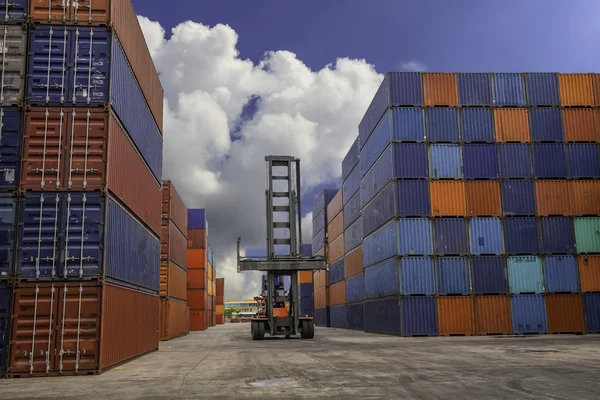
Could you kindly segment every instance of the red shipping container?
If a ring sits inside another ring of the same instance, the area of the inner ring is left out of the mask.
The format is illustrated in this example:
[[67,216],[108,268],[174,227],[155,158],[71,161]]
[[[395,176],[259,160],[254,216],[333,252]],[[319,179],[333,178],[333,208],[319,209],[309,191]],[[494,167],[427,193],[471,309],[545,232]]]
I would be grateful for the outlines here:
[[585,328],[582,295],[578,294],[548,294],[546,297],[546,308],[547,312],[549,333],[585,333]]
[[572,208],[571,204],[573,196],[571,192],[572,186],[568,180],[539,180],[535,182],[538,215],[542,216],[555,215],[563,215],[567,216],[572,215]]
[[206,249],[208,240],[207,241],[206,229],[188,229],[187,235],[188,243],[188,249]]
[[344,234],[342,233],[339,237],[328,244],[328,263],[330,264],[343,257],[345,253],[344,240]]
[[188,289],[187,294],[187,303],[190,309],[201,310],[203,309],[206,310],[210,309],[210,300],[207,291],[203,289]]
[[207,318],[205,310],[195,310],[190,308],[190,331],[202,331],[207,329]]
[[173,183],[169,180],[164,180],[162,183],[162,216],[163,220],[171,220],[187,239],[187,208],[177,191]]
[[329,278],[328,271],[322,270],[318,271],[315,271],[313,276],[314,280],[314,287],[315,289],[322,288],[326,286],[328,286]]
[[189,334],[190,330],[190,308],[188,307],[186,307],[186,334]]
[[217,325],[221,325],[225,323],[225,320],[224,315],[220,314],[217,314],[216,317],[216,323]]
[[187,249],[187,269],[206,269],[208,262],[205,250],[203,249]]
[[499,217],[502,212],[501,208],[500,187],[500,183],[497,181],[466,181],[465,186],[467,213],[468,216],[488,216]]
[[575,180],[570,181],[572,188],[573,199],[572,208],[573,215],[580,216],[590,215],[595,216],[600,214],[600,180]]
[[172,221],[168,221],[168,225],[163,224],[161,234],[161,262],[173,261],[176,264],[185,269],[187,268],[187,261],[188,255],[187,242],[185,237],[180,230],[176,227]]
[[208,278],[206,269],[187,269],[187,285],[188,289],[202,289],[206,290],[208,285]]
[[159,337],[161,341],[165,341],[185,335],[187,327],[187,308],[186,303],[187,302],[173,299],[160,299],[160,328]]

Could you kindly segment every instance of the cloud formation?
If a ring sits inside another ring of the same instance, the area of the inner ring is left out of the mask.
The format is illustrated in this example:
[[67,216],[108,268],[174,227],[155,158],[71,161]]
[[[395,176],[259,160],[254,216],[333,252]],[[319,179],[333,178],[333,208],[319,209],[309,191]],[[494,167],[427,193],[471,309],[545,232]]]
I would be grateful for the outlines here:
[[401,69],[406,71],[413,72],[423,72],[427,70],[427,69],[426,65],[419,61],[415,60],[411,60],[407,61],[401,61],[399,65]]

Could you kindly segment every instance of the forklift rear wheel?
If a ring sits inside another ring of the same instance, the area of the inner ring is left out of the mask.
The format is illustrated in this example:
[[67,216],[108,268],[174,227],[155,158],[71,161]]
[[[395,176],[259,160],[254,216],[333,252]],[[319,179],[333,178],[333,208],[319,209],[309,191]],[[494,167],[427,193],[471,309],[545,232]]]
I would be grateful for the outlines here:
[[263,340],[264,338],[264,330],[265,332],[264,322],[260,321],[254,321],[252,322],[251,323],[251,327],[252,339],[255,340]]
[[310,339],[314,338],[314,322],[311,320],[303,320],[302,323],[302,330],[301,337],[304,339]]

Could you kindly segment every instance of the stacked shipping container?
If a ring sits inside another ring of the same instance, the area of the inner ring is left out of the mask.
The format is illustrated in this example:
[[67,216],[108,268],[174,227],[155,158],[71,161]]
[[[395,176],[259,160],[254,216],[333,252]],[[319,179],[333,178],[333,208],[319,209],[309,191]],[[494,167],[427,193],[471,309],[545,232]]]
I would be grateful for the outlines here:
[[[313,271],[300,271],[298,274],[298,289],[299,307],[300,315],[305,316],[314,316],[314,298],[313,294],[314,290],[313,275]],[[308,257],[312,256],[312,244],[302,244],[301,249],[301,255]]]
[[224,324],[225,320],[224,311],[224,278],[216,278],[215,285],[216,285],[215,308],[215,314],[216,324],[219,325]]
[[333,198],[327,207],[327,234],[328,242],[327,261],[329,265],[329,286],[327,300],[327,305],[330,311],[330,327],[346,328],[346,287],[344,265],[345,246],[344,241],[344,220],[342,190],[341,188]]

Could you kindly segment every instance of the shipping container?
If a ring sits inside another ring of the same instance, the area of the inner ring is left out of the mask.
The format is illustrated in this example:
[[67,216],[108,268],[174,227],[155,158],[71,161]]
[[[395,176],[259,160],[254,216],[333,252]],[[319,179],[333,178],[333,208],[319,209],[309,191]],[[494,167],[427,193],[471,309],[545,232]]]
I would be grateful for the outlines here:
[[216,320],[216,325],[223,325],[225,323],[225,319],[223,314],[216,314],[215,318]]
[[578,265],[581,288],[581,292],[600,292],[600,255],[580,255],[578,258]]
[[437,297],[437,303],[439,336],[466,335],[475,335],[474,300],[472,296],[450,296],[448,297]]
[[357,247],[362,244],[363,236],[363,226],[362,217],[358,217],[360,218],[353,224],[344,231],[344,249],[346,253],[353,250]]
[[398,239],[397,248],[397,254],[405,256],[422,255],[432,255],[432,227],[429,219],[425,218],[405,218],[397,220]]
[[[430,202],[429,185],[426,181],[416,180],[404,180],[395,182],[396,201],[392,200],[392,204],[396,202],[396,208],[395,215],[402,216],[430,216]],[[365,215],[364,221],[367,217]],[[382,203],[382,209],[384,206]]]
[[558,73],[526,73],[525,77],[527,88],[527,104],[531,106],[556,106],[560,105]]
[[[1,77],[2,91],[0,98],[0,106],[19,106],[23,104],[23,99],[25,84],[24,80],[26,67],[27,45],[27,29],[21,26],[10,26],[4,25],[2,31],[2,47],[3,51],[0,55],[0,61],[2,64],[2,73]],[[7,15],[5,6],[8,7],[8,4],[0,5],[1,11],[5,16]],[[9,11],[8,15],[12,14]]]
[[589,178],[600,178],[600,146],[596,143],[573,143],[566,145],[567,158],[569,174],[569,177],[576,179]]
[[159,330],[159,340],[164,341],[186,335],[186,318],[187,308],[186,303],[187,302],[173,299],[161,299],[160,304],[159,317],[160,315]]
[[[362,209],[362,229],[365,236],[370,234],[386,223],[396,215],[396,186],[398,182],[392,181],[380,192],[376,195],[377,196]],[[426,185],[427,185],[427,181],[421,181]],[[405,196],[410,194],[406,192]]]
[[470,273],[468,259],[465,257],[440,257],[436,259],[436,282],[437,294],[442,295],[448,295],[455,294],[468,295],[471,291]]
[[207,258],[205,249],[188,249],[187,254],[187,269],[205,269],[207,266]]
[[436,336],[438,333],[438,320],[436,300],[433,296],[407,296],[401,298],[401,332],[402,336]]
[[207,271],[206,269],[188,269],[186,274],[187,276],[187,289],[202,289],[207,290],[209,283]]
[[400,279],[400,293],[404,295],[434,295],[436,292],[435,280],[434,263],[432,257],[403,257],[399,259]]
[[366,332],[387,334],[399,335],[401,334],[400,307],[400,297],[395,297],[388,299],[382,300],[364,301],[364,329]]
[[[301,316],[312,316],[314,312],[314,299],[311,295],[311,297],[306,297],[300,298],[299,303],[299,311]],[[216,306],[219,307],[223,307],[221,306]]]
[[510,296],[475,296],[474,300],[475,310],[475,333],[479,335],[488,335],[495,334],[508,335],[512,333],[512,326],[510,304]]
[[522,254],[539,254],[540,250],[539,235],[536,217],[507,217],[504,221],[505,246],[507,254],[515,255]]
[[525,106],[526,104],[525,85],[524,84],[523,75],[519,73],[492,73],[493,91],[493,105],[498,106]]
[[187,305],[192,309],[201,310],[199,309],[210,310],[210,298],[208,292],[204,289],[190,289],[188,286],[187,293]]
[[327,229],[327,233],[329,241],[333,241],[341,235],[344,231],[344,217],[343,212],[339,211],[336,216],[332,218],[330,223],[328,225]]
[[[343,211],[344,215],[344,229],[346,229],[360,217],[361,213],[361,204],[360,193],[356,193],[349,201],[345,203]],[[314,221],[313,224],[314,227]]]
[[576,246],[578,254],[596,253],[600,253],[600,217],[585,217],[581,218],[575,218],[574,222]]
[[424,106],[458,106],[458,88],[457,73],[423,73],[422,75],[424,95]]
[[552,178],[566,179],[568,175],[567,161],[565,147],[562,143],[536,143],[532,145],[533,164],[534,170],[534,175],[535,179]]
[[322,210],[318,215],[314,217],[312,225],[313,225],[313,237],[317,235],[317,233],[321,231],[325,226],[326,222],[326,210]]
[[460,141],[460,132],[459,125],[458,108],[452,107],[436,107],[426,109],[425,116],[426,114],[427,140],[432,143],[439,142],[451,142],[455,143]]
[[187,267],[187,240],[183,233],[177,228],[173,222],[169,220],[167,223],[162,225],[161,244],[161,261],[166,262],[170,260],[185,270]]
[[529,215],[536,215],[536,200],[533,180],[532,181],[507,180],[502,182],[501,189],[502,195],[503,213],[505,216],[518,215],[528,216]]
[[351,303],[362,302],[364,299],[364,276],[362,273],[345,280],[346,287],[345,291],[346,295],[346,303]]
[[3,23],[7,25],[10,24],[20,24],[26,21],[28,13],[28,0],[13,0],[9,1],[4,1],[4,3],[0,3],[0,17]]
[[160,272],[160,297],[168,297],[186,300],[187,275],[185,270],[170,262],[166,263],[161,263]]
[[594,106],[594,98],[592,80],[592,74],[584,73],[560,73],[559,78],[561,106],[565,107],[576,106]]
[[202,331],[206,330],[208,326],[207,321],[207,310],[195,310],[190,308],[190,331]]
[[572,211],[574,215],[600,215],[600,180],[583,180],[581,181],[570,181],[573,195]]
[[320,308],[315,308],[314,321],[316,326],[327,327],[331,326],[330,325],[330,311],[329,307],[324,307]]
[[549,333],[584,333],[585,329],[584,314],[583,310],[582,295],[578,294],[549,294],[545,296],[548,324],[548,329]]
[[321,231],[316,234],[313,238],[312,246],[314,252],[317,252],[323,249],[324,249],[324,242],[326,231],[326,229],[322,229]]
[[174,225],[181,231],[183,235],[187,238],[187,209],[184,203],[176,189],[172,181],[167,180],[162,182],[162,215],[164,219],[173,221]]
[[346,305],[346,326],[348,329],[359,330],[364,330],[364,307],[362,301],[361,303],[349,304]]
[[358,163],[359,159],[358,136],[354,141],[342,162],[342,180],[344,180],[348,177],[350,173]]
[[502,226],[500,218],[472,218],[469,223],[470,233],[471,254],[478,255],[488,254],[489,255],[496,255],[504,253],[504,246]]
[[429,176],[433,179],[459,179],[463,178],[463,169],[461,151],[459,144],[433,144],[429,146]]
[[346,303],[346,285],[345,280],[334,284],[331,284],[329,288],[328,299],[328,306],[334,306],[341,305]]
[[14,254],[16,242],[17,212],[17,198],[11,193],[0,193],[0,280],[6,279],[13,274],[14,260]]
[[326,285],[328,286],[329,279],[328,275],[329,271],[320,270],[322,271],[314,271],[313,278],[313,282],[315,289],[315,290],[321,288],[325,287]]
[[462,149],[462,161],[465,179],[499,179],[499,167],[497,149],[495,144],[465,144]]
[[548,256],[543,258],[544,279],[545,289],[546,293],[573,293],[578,292],[580,287],[579,280],[579,276],[577,264],[575,257],[571,256],[562,256]]
[[298,271],[298,283],[301,284],[312,284],[312,271]]
[[564,142],[564,133],[561,109],[556,107],[547,108],[547,107],[540,108],[530,108],[530,128],[531,140],[534,142]]
[[0,172],[0,189],[5,190],[13,190],[17,188],[20,175],[20,163],[22,135],[22,112],[16,108],[4,107],[0,107]]
[[395,221],[390,221],[389,223],[372,234],[364,238],[363,243],[363,266],[366,268],[396,255],[397,255],[397,246],[398,236],[397,225]]
[[330,326],[333,328],[346,328],[346,307],[345,303],[340,305],[330,306]]
[[[359,167],[357,166],[350,174],[347,178],[342,184],[343,199],[343,203],[346,204],[351,200],[360,189],[361,179],[361,172]],[[325,214],[327,218],[329,215],[327,210]]]
[[461,106],[492,106],[492,87],[489,73],[459,73],[457,78],[458,82],[458,88],[459,102]]
[[499,145],[500,177],[504,179],[525,178],[532,178],[533,174],[531,154],[530,145],[523,143],[503,143]]
[[466,181],[465,185],[467,216],[490,216],[497,217],[502,215],[500,195],[500,186],[499,182],[493,181]]
[[[312,255],[312,244],[302,244],[301,247],[301,255],[304,257],[311,257]],[[222,279],[224,278],[219,278]],[[217,280],[218,282],[218,279]]]
[[[343,191],[341,188],[332,199],[327,206],[327,224],[331,224],[334,218],[338,216],[338,215],[343,209]],[[343,220],[341,225],[343,228]]]
[[600,142],[600,122],[597,110],[585,108],[574,108],[570,109],[562,109],[565,135],[565,141],[570,142]]
[[321,308],[327,306],[328,300],[328,298],[327,293],[328,295],[329,288],[321,287],[323,288],[316,288],[314,292],[314,304],[315,308]]
[[431,181],[430,184],[431,206],[431,216],[465,216],[466,212],[465,181]]
[[575,239],[573,223],[573,219],[570,217],[542,217],[540,220],[540,227],[542,243],[542,254],[574,254],[575,250]]
[[6,369],[6,363],[7,361],[10,332],[10,325],[12,310],[11,305],[12,289],[4,283],[0,283],[0,376],[3,377]]
[[422,107],[396,107],[391,109],[392,130],[391,135],[393,141],[402,142],[426,142],[424,111]]
[[477,295],[496,294],[508,294],[508,287],[506,263],[506,259],[502,256],[480,256],[471,258],[472,282],[472,287],[473,293]]
[[[299,294],[301,298],[304,298],[308,297],[312,298],[313,297],[314,289],[314,285],[311,283],[302,283],[300,284],[299,285]],[[221,304],[218,302],[217,300],[217,304]],[[312,278],[311,276],[311,280],[312,282]]]
[[600,294],[584,294],[583,296],[585,324],[587,333],[600,333]]
[[537,205],[538,215],[542,216],[557,215],[572,215],[572,186],[570,182],[565,180],[540,180],[535,182],[535,186]]
[[188,229],[187,233],[188,249],[205,249],[207,246],[207,242],[208,240],[205,229]]
[[543,295],[517,295],[511,297],[511,308],[513,333],[518,334],[528,334],[537,333],[542,334],[548,332],[548,321],[546,313],[546,307]]
[[[207,222],[206,213],[205,209],[188,209],[188,229],[201,229],[207,231]],[[206,235],[208,234],[206,231]]]
[[345,256],[344,267],[345,265],[345,277],[346,279],[352,276],[363,273],[363,254],[362,245],[357,248],[347,253]]
[[337,193],[339,189],[323,189],[317,197],[313,205],[312,211],[313,213],[313,218],[317,216],[320,211],[324,210],[334,197]]
[[512,294],[532,294],[530,293],[540,294],[544,292],[543,280],[542,263],[540,257],[536,256],[519,256],[517,257],[508,257],[507,266],[509,287]]
[[467,143],[472,142],[495,142],[494,124],[492,110],[488,108],[461,108],[462,140]]
[[433,218],[433,250],[436,255],[465,255],[469,253],[469,244],[466,219],[462,218]]
[[379,122],[371,135],[360,151],[359,163],[360,167],[360,177],[362,177],[366,174],[390,143],[393,139],[392,135],[391,120],[391,112],[387,111],[383,116]]
[[593,84],[595,102],[595,106],[600,108],[600,74],[596,73],[595,75],[594,73],[592,78]]
[[529,115],[528,109],[522,108],[494,108],[494,119],[496,139],[497,142],[517,142],[526,143],[530,142]]
[[345,254],[344,243],[344,236],[343,232],[338,238],[328,243],[328,263],[332,264],[331,263],[338,259],[343,258]]
[[393,258],[377,265],[364,269],[364,295],[365,299],[371,299],[388,297],[397,295],[399,292],[399,283],[398,258]]
[[345,279],[344,258],[342,258],[334,262],[329,265],[329,285],[331,285],[344,280]]

